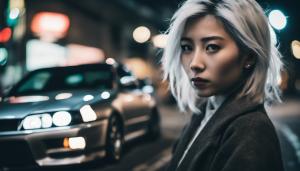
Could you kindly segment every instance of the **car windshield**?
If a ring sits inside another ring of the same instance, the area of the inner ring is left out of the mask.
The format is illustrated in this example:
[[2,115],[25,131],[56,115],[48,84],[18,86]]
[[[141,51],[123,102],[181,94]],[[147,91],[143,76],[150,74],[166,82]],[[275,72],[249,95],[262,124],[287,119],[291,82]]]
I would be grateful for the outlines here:
[[63,90],[86,89],[113,89],[113,80],[114,78],[111,69],[107,67],[103,68],[91,68],[76,68],[68,67],[66,68],[55,68],[46,70],[42,70],[33,72],[27,77],[22,81],[20,83],[15,89],[14,94],[26,94],[46,92],[52,91]]

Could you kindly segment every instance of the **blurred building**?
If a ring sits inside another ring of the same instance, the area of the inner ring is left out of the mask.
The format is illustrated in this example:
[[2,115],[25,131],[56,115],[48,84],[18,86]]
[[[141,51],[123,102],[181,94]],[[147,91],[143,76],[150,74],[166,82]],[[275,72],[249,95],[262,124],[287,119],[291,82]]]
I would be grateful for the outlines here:
[[[4,43],[8,54],[6,62],[2,66],[2,71],[0,72],[1,80],[0,84],[6,87],[13,84],[17,81],[28,71],[44,67],[48,67],[60,65],[73,65],[87,63],[99,62],[109,57],[114,58],[118,61],[123,61],[128,58],[137,57],[149,64],[158,65],[157,52],[151,38],[165,30],[169,19],[174,10],[175,1],[164,2],[157,4],[145,0],[141,1],[131,0],[126,2],[121,0],[112,0],[109,2],[102,0],[89,0],[85,1],[69,0],[45,0],[41,1],[37,0],[1,0],[1,29],[8,25],[12,32],[10,40]],[[149,36],[145,38],[145,33],[136,33],[146,40],[140,43],[133,36],[133,32],[141,25],[149,30]],[[150,76],[146,72],[146,76]]]

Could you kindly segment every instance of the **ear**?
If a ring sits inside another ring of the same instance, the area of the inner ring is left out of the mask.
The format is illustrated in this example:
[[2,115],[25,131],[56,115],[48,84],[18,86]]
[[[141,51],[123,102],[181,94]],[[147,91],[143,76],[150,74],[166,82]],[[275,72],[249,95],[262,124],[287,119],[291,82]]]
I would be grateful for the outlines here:
[[248,69],[252,68],[255,64],[256,62],[256,57],[254,57],[254,55],[249,54],[245,56],[244,59],[243,64],[243,68]]

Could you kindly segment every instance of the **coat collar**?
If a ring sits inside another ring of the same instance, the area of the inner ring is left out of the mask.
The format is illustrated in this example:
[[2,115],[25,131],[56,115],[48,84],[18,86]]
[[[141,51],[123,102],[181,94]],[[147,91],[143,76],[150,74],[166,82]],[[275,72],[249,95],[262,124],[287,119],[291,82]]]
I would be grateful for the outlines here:
[[225,101],[216,112],[214,115],[204,128],[202,132],[203,132],[202,136],[200,133],[199,137],[203,136],[205,137],[210,135],[213,136],[217,136],[226,129],[226,125],[227,126],[234,120],[240,116],[256,110],[263,110],[264,112],[264,106],[262,102],[255,101],[255,100],[248,96],[236,97],[237,96],[232,96],[225,100]]
[[[252,111],[253,110],[257,110],[258,108],[262,108],[263,110],[263,104],[259,102],[256,102],[252,99],[246,96],[237,98],[236,96],[229,96],[218,109],[207,124],[203,129],[192,145],[188,153],[185,157],[180,165],[179,164],[178,170],[180,170],[186,168],[188,163],[191,159],[197,152],[197,154],[201,153],[201,150],[204,150],[206,145],[208,144],[209,139],[213,137],[217,137],[225,129],[227,128],[223,127],[227,125],[236,118],[244,114]],[[197,126],[193,128],[190,128],[190,130],[196,130]],[[186,145],[185,147],[181,146],[182,148],[186,148]]]

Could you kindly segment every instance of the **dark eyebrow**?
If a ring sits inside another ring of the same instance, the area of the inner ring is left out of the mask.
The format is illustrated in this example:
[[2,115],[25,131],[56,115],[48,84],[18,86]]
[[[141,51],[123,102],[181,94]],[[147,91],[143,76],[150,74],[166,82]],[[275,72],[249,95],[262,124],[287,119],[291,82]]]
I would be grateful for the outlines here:
[[181,37],[180,41],[191,41],[191,39],[187,37]]
[[203,42],[207,42],[213,40],[224,40],[224,38],[219,36],[208,36],[210,37],[205,37],[201,38],[202,43]]
[[[224,40],[224,38],[219,36],[210,36],[208,37],[204,37],[200,39],[202,42],[207,42],[213,40]],[[192,39],[187,37],[183,37],[182,36],[181,41],[191,41]]]

